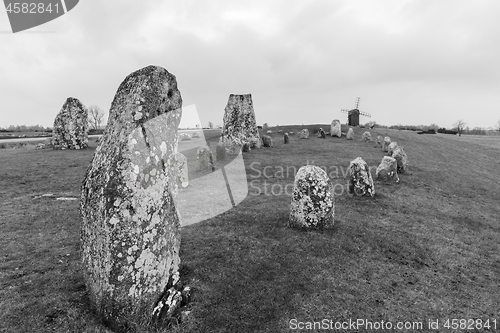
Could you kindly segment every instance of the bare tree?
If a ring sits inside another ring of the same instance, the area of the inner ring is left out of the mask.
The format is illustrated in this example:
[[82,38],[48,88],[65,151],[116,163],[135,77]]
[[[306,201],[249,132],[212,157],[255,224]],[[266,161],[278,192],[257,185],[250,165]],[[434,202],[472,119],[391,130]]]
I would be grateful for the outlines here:
[[462,120],[458,120],[454,125],[459,135],[460,137],[464,131],[466,123]]
[[88,109],[88,114],[89,116],[88,121],[90,126],[95,130],[99,129],[102,123],[104,115],[104,113],[100,107],[95,105],[91,105]]
[[499,119],[495,126],[498,131],[500,131],[500,121]]
[[213,124],[210,120],[208,123],[208,127],[211,129],[213,129]]

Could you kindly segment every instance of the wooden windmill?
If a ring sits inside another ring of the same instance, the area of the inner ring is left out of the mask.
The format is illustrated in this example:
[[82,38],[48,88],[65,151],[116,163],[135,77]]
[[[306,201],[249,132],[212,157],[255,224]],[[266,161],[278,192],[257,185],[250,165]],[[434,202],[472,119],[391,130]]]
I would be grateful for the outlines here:
[[360,99],[361,98],[357,97],[355,105],[355,108],[350,110],[344,109],[340,110],[343,111],[341,112],[348,113],[348,125],[351,126],[359,126],[359,117],[360,115],[368,117],[371,117],[371,114],[364,112],[360,112],[359,109],[359,105]]

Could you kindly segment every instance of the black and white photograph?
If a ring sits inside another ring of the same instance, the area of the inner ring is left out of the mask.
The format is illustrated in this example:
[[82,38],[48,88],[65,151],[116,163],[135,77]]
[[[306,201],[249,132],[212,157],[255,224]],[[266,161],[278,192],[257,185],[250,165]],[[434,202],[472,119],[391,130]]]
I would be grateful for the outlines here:
[[500,332],[500,2],[495,0],[276,0],[260,1],[4,0],[0,21],[0,333],[126,333],[451,332]]

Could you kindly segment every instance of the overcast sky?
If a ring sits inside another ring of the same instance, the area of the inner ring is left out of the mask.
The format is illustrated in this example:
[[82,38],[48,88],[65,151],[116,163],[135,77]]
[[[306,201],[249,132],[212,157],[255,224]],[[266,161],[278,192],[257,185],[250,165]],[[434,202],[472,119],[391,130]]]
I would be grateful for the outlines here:
[[361,117],[362,124],[372,119],[381,124],[436,124],[448,128],[461,118],[471,127],[491,127],[500,119],[500,1],[494,0],[366,0],[326,1],[306,0],[254,1],[184,0],[180,1],[83,0],[70,12],[50,22],[23,32],[12,34],[5,10],[0,10],[0,127],[19,124],[51,126],[67,97],[77,97],[85,106],[98,105],[107,113],[119,85],[129,73],[151,64],[162,66],[176,76],[185,106],[194,105],[204,126],[210,121],[220,125],[229,95],[252,93],[258,125],[266,122],[271,125],[329,123],[335,118],[345,122],[348,116],[339,110],[354,107],[356,97],[361,97],[360,110],[372,114],[371,118]]

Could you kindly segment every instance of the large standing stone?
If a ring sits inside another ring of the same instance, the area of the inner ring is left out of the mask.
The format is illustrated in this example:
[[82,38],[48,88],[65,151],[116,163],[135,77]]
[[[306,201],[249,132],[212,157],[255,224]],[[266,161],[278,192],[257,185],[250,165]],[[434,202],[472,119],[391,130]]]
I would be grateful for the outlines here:
[[262,136],[262,142],[263,142],[262,146],[265,147],[271,147],[272,149],[273,145],[273,141],[271,137],[266,135]]
[[379,135],[378,137],[377,135],[377,138],[375,146],[376,147],[382,148],[383,142],[383,137]]
[[187,187],[189,183],[188,178],[188,167],[187,160],[186,156],[181,153],[178,152],[174,154],[173,158],[174,158],[177,175],[178,184],[180,184],[183,188]]
[[341,129],[341,124],[339,120],[336,119],[332,121],[330,129],[330,134],[332,137],[335,136],[340,137],[342,136]]
[[361,157],[357,157],[355,160],[351,161],[348,168],[349,182],[348,192],[351,194],[355,194],[361,196],[369,196],[373,197],[375,195],[375,191],[372,177],[371,172],[367,164]]
[[362,140],[365,142],[373,141],[372,140],[371,133],[369,131],[365,131],[362,136]]
[[354,132],[352,128],[349,128],[347,133],[346,135],[346,139],[349,140],[353,140],[354,138]]
[[325,132],[321,127],[318,131],[318,135],[317,133],[318,138],[325,138],[326,136]]
[[309,130],[307,129],[302,129],[299,133],[299,138],[302,139],[308,139],[309,137]]
[[386,152],[388,152],[388,148],[391,142],[391,139],[387,136],[385,137],[384,138],[384,139],[382,143],[382,149]]
[[398,181],[399,183],[399,178],[397,172],[397,160],[392,157],[388,156],[384,156],[381,162],[376,171],[376,175],[377,179],[388,180],[395,179],[397,183]]
[[242,146],[245,142],[249,143],[251,138],[258,138],[259,136],[258,129],[256,123],[251,94],[239,95],[230,94],[225,111],[221,135],[221,140],[225,138]]
[[120,331],[130,322],[140,320],[145,314],[154,318],[172,315],[181,304],[182,294],[179,279],[180,218],[174,204],[177,187],[174,154],[177,143],[177,130],[181,117],[182,99],[174,76],[162,67],[148,66],[128,75],[118,89],[111,106],[108,124],[83,180],[80,207],[82,219],[81,250],[84,277],[92,304],[99,315],[111,326]]
[[52,143],[54,149],[83,149],[88,147],[88,111],[82,103],[76,98],[69,97],[64,104],[54,121]]
[[262,127],[263,131],[265,132],[269,129],[269,125],[266,123],[264,123]]
[[288,133],[284,133],[284,144],[289,144],[289,135]]
[[389,157],[390,156],[392,156],[393,152],[396,147],[398,147],[398,146],[397,142],[392,142],[388,145],[387,149]]
[[294,227],[308,229],[314,229],[331,228],[334,224],[334,197],[332,184],[325,171],[317,166],[312,165],[308,165],[300,168],[296,175],[294,183],[289,221],[289,226]]
[[403,173],[407,171],[408,167],[408,159],[406,154],[402,147],[398,146],[399,147],[396,147],[392,153],[392,157],[397,160],[397,172],[399,173]]
[[197,148],[197,158],[195,170],[198,171],[203,171],[209,169],[213,171],[215,170],[215,168],[213,162],[213,156],[210,147],[206,145],[203,145]]

